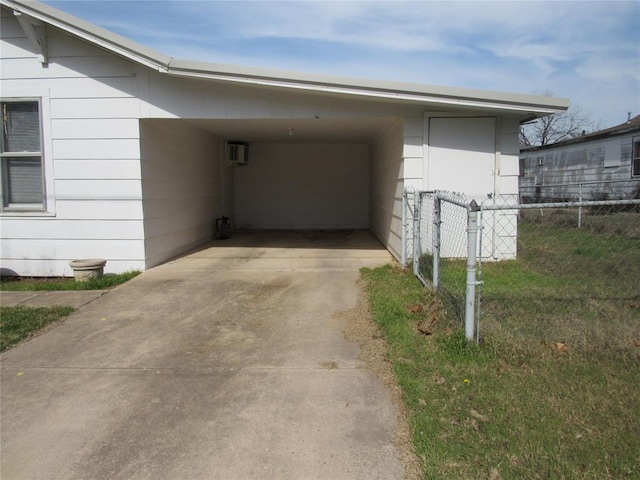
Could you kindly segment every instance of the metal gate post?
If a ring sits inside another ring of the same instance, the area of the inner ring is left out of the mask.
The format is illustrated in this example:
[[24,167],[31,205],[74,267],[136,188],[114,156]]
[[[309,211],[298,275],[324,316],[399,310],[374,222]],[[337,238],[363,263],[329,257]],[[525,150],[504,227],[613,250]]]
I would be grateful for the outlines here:
[[420,228],[420,222],[422,206],[422,197],[421,192],[414,192],[414,207],[413,230],[413,271],[415,275],[421,278],[419,270],[419,263],[421,235]]
[[432,284],[435,289],[439,289],[439,268],[440,262],[441,228],[441,199],[436,192],[434,199],[434,224],[433,243],[432,254],[433,258],[432,275]]
[[401,263],[403,267],[407,267],[407,260],[406,256],[407,252],[407,245],[409,234],[408,230],[407,211],[406,213],[408,202],[408,193],[406,188],[403,193],[402,200],[402,227],[403,229],[402,234],[401,257]]
[[[581,228],[582,224],[582,208],[581,204],[578,208],[578,228]],[[579,186],[579,202],[582,203],[582,183],[580,183]]]
[[469,206],[468,213],[468,228],[467,232],[468,242],[467,267],[466,288],[465,313],[465,336],[467,340],[473,340],[474,336],[475,304],[475,288],[477,283],[476,276],[477,248],[478,222],[478,211],[481,209],[473,199]]

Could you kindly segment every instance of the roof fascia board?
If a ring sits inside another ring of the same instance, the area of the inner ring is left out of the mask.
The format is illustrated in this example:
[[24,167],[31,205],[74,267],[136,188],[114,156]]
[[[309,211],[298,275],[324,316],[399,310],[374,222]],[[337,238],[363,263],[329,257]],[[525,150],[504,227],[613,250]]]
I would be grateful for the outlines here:
[[42,3],[33,1],[7,0],[0,0],[0,4],[9,8],[71,34],[107,50],[111,51],[131,60],[158,71],[166,71],[171,58],[154,50],[114,33]]
[[428,85],[386,81],[347,78],[334,76],[281,71],[277,70],[197,62],[173,59],[168,70],[170,74],[262,85],[295,88],[367,96],[372,96],[393,99],[442,104],[480,106],[543,114],[567,110],[569,103],[568,99],[555,97],[527,95]]
[[346,85],[311,83],[282,79],[266,78],[251,76],[239,76],[221,72],[217,73],[196,72],[170,67],[167,73],[178,76],[254,85],[259,86],[283,88],[324,93],[338,95],[344,95],[383,99],[416,104],[443,105],[489,109],[496,109],[517,112],[526,112],[536,117],[567,109],[560,107],[550,107],[531,104],[526,105],[495,102],[486,100],[430,95],[418,92],[397,91],[385,90]]

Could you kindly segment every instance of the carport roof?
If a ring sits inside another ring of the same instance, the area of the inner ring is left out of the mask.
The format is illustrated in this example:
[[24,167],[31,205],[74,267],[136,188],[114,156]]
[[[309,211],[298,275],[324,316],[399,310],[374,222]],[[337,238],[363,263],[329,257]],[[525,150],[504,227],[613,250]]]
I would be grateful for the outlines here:
[[[145,46],[47,5],[36,1],[12,0],[0,0],[0,4],[31,18],[32,23],[43,22],[137,63],[166,74],[284,89],[290,89],[363,98],[378,99],[401,103],[424,105],[427,109],[445,106],[505,111],[529,119],[568,109],[568,99],[546,96],[539,96],[420,84],[364,79],[356,79],[329,75],[301,73],[262,68],[237,66],[177,59],[167,56]],[[37,45],[43,50],[47,46]]]

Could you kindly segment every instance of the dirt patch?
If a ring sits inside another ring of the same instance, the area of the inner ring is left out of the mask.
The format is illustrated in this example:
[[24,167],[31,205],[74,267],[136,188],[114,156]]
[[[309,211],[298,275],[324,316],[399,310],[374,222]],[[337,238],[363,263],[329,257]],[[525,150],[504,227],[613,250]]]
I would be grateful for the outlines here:
[[415,452],[411,437],[411,433],[408,421],[408,411],[402,399],[402,392],[395,379],[392,366],[387,357],[387,343],[378,327],[375,323],[369,307],[366,295],[361,287],[356,308],[338,313],[339,317],[345,320],[346,326],[344,330],[344,335],[347,340],[359,343],[361,350],[359,358],[383,383],[390,392],[393,404],[398,414],[398,426],[395,434],[394,443],[400,454],[400,459],[404,468],[404,480],[417,480],[422,478],[421,462]]

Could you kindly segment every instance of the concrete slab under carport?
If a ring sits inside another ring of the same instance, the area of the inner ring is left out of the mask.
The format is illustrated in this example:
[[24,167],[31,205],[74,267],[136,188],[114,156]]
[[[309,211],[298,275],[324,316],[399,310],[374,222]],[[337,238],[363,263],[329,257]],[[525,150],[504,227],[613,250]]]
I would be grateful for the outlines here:
[[359,346],[343,339],[344,320],[337,314],[356,306],[358,268],[383,264],[391,257],[368,232],[286,235],[281,232],[253,232],[221,241],[148,271],[80,309],[59,326],[2,355],[2,477],[15,478],[171,479],[176,478],[402,479],[403,471],[393,439],[397,413],[384,386],[358,359]]

